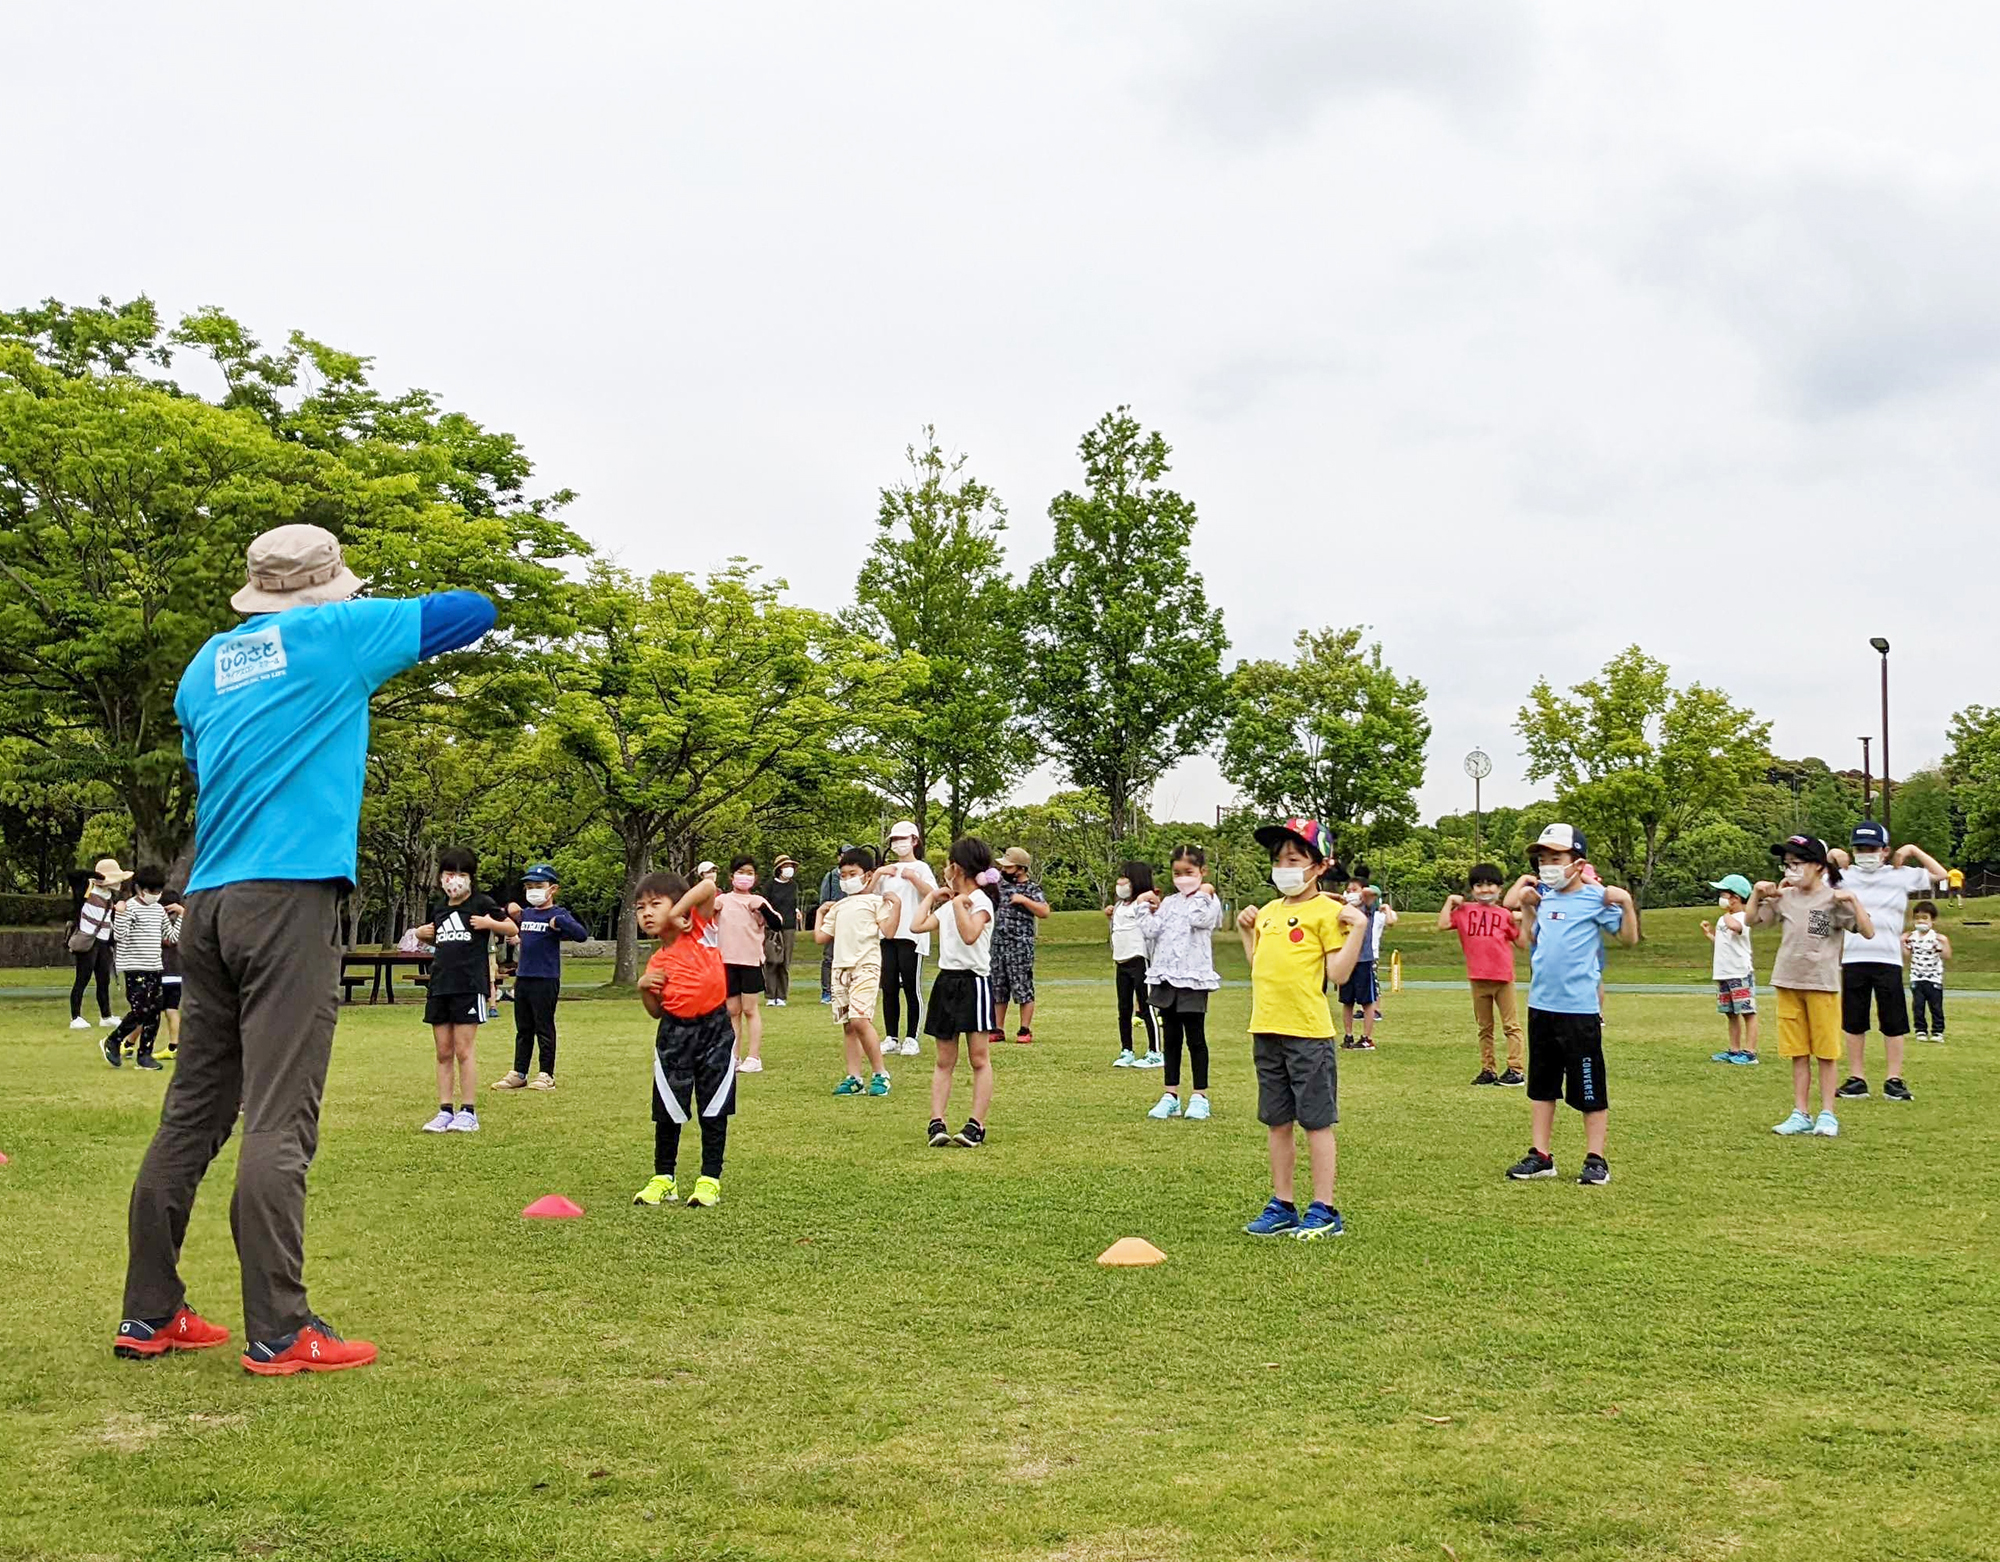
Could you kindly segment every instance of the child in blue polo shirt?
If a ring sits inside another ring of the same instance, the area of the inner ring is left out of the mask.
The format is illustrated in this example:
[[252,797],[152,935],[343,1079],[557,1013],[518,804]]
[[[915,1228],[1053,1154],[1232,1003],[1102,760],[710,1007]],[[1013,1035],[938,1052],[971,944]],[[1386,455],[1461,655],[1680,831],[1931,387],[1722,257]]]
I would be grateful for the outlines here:
[[[513,1070],[493,1086],[497,1089],[553,1090],[557,1038],[555,1018],[561,983],[561,942],[587,940],[589,931],[558,902],[560,887],[554,868],[545,862],[531,866],[522,877],[526,906],[510,904],[509,917],[518,925],[519,956],[514,998],[516,1037]],[[539,1045],[540,1070],[531,1081],[526,1073]]]
[[1640,932],[1636,908],[1628,891],[1588,881],[1585,837],[1569,824],[1551,824],[1528,851],[1537,872],[1522,877],[1505,898],[1507,907],[1525,909],[1532,932],[1531,981],[1529,1001],[1527,1094],[1531,1102],[1533,1139],[1529,1152],[1506,1172],[1509,1180],[1539,1180],[1557,1176],[1551,1141],[1558,1101],[1564,1099],[1584,1116],[1587,1151],[1578,1183],[1598,1187],[1611,1180],[1605,1150],[1608,1115],[1600,991],[1603,931],[1615,934],[1623,944],[1636,944]]

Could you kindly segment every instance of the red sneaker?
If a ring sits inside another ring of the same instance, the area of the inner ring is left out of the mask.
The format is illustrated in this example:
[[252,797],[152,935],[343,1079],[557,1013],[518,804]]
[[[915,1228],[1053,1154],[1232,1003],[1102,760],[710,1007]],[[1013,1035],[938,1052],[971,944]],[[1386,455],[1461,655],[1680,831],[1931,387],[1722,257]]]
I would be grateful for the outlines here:
[[1022,1027],[1015,1036],[1015,1043],[1025,1045],[1032,1044],[1033,1040],[1032,1031]]
[[141,1320],[128,1319],[120,1323],[113,1354],[124,1359],[145,1359],[164,1355],[171,1351],[205,1349],[225,1343],[231,1337],[226,1329],[210,1323],[184,1305],[163,1324],[153,1325]]
[[251,1342],[240,1359],[245,1370],[256,1375],[277,1376],[308,1372],[328,1372],[372,1364],[377,1358],[377,1346],[365,1341],[346,1342],[323,1320],[315,1316],[292,1336],[268,1342]]

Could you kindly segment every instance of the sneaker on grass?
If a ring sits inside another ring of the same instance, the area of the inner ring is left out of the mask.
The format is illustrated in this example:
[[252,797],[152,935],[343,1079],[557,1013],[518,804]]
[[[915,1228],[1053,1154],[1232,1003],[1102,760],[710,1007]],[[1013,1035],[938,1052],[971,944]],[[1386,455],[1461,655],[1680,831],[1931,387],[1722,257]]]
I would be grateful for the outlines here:
[[114,1068],[119,1068],[123,1067],[121,1051],[108,1036],[100,1040],[100,1051],[108,1065]]
[[229,1335],[227,1329],[210,1323],[184,1305],[168,1318],[148,1320],[127,1319],[120,1323],[113,1354],[125,1359],[149,1359],[172,1351],[205,1349],[227,1342]]
[[549,1091],[557,1087],[551,1073],[544,1071],[538,1073],[534,1079],[528,1083],[527,1088],[539,1091]]
[[525,1088],[528,1082],[525,1075],[517,1071],[510,1070],[505,1076],[494,1082],[490,1088],[497,1090],[505,1090],[510,1091]]
[[1132,1049],[1127,1048],[1120,1051],[1113,1063],[1112,1067],[1128,1069],[1137,1066],[1137,1057]]
[[1500,1083],[1498,1075],[1491,1069],[1482,1068],[1470,1083],[1474,1086],[1496,1086]]
[[695,1185],[686,1202],[690,1208],[712,1208],[719,1204],[721,1197],[721,1185],[718,1178],[702,1175],[697,1178]]
[[1510,1180],[1533,1180],[1552,1179],[1558,1175],[1556,1164],[1552,1156],[1547,1155],[1531,1146],[1525,1156],[1507,1170],[1506,1177]]
[[1182,1114],[1178,1095],[1173,1092],[1165,1092],[1160,1099],[1147,1114],[1150,1119],[1163,1120],[1177,1118]]
[[149,1052],[140,1052],[135,1059],[135,1066],[142,1070],[159,1071],[163,1069],[163,1065]]
[[1886,1080],[1883,1089],[1885,1099],[1901,1101],[1913,1101],[1913,1096],[1905,1082],[1899,1077]]
[[1510,1067],[1501,1074],[1497,1082],[1501,1087],[1521,1087],[1525,1085],[1525,1077],[1521,1071]]
[[1204,1093],[1196,1092],[1191,1096],[1184,1113],[1186,1119],[1192,1121],[1207,1121],[1211,1115],[1209,1100]]
[[91,1029],[91,1022],[81,1016],[77,1016],[69,1023],[69,1028],[73,1030],[81,1029],[86,1030]]
[[920,1055],[920,1042],[918,1037],[913,1036],[905,1038],[900,1047],[899,1056],[914,1057]]
[[1245,1233],[1257,1237],[1270,1237],[1290,1233],[1299,1229],[1301,1221],[1296,1209],[1281,1202],[1274,1196],[1257,1216],[1243,1228]]
[[1600,1186],[1607,1185],[1611,1179],[1608,1163],[1602,1157],[1595,1154],[1586,1154],[1581,1173],[1576,1182],[1581,1186]]
[[302,1372],[327,1372],[368,1365],[375,1361],[378,1353],[373,1343],[343,1340],[325,1321],[314,1315],[302,1329],[276,1340],[250,1342],[240,1358],[245,1370],[255,1375],[272,1376],[290,1375]]
[[863,1094],[866,1088],[858,1077],[851,1074],[846,1076],[834,1087],[832,1094],[839,1097],[856,1096]]
[[1294,1233],[1297,1240],[1308,1241],[1326,1237],[1339,1237],[1345,1234],[1343,1219],[1337,1210],[1316,1200],[1309,1204]]
[[1836,1097],[1846,1099],[1867,1099],[1871,1095],[1866,1079],[1859,1076],[1850,1076],[1837,1089],[1835,1093]]
[[656,1174],[635,1194],[632,1202],[636,1206],[657,1207],[661,1205],[679,1202],[674,1178],[670,1175]]
[[1718,1052],[1711,1055],[1711,1061],[1725,1064],[1735,1062],[1740,1055],[1734,1048],[1722,1052]]
[[475,1111],[470,1107],[462,1107],[454,1115],[449,1126],[451,1132],[466,1133],[478,1132],[480,1126]]
[[448,1109],[441,1109],[436,1115],[422,1126],[422,1131],[429,1133],[443,1133],[451,1130],[456,1115]]
[[1802,1111],[1794,1109],[1785,1120],[1774,1126],[1773,1133],[1783,1136],[1794,1136],[1811,1133],[1813,1129],[1813,1119]]
[[1149,1051],[1132,1066],[1144,1069],[1163,1069],[1165,1062],[1163,1054],[1156,1049]]
[[943,1120],[934,1118],[929,1123],[926,1132],[927,1141],[930,1147],[937,1148],[949,1147],[952,1134]]
[[978,1148],[986,1141],[986,1131],[983,1124],[974,1119],[968,1119],[962,1128],[955,1134],[951,1136],[951,1144],[956,1147],[965,1148]]
[[1760,1061],[1759,1054],[1752,1052],[1740,1052],[1728,1061],[1737,1066],[1757,1066]]
[[761,1058],[752,1056],[741,1059],[737,1066],[737,1072],[742,1073],[755,1074],[765,1071]]
[[1837,1119],[1831,1111],[1822,1111],[1814,1121],[1812,1127],[1813,1136],[1833,1138],[1838,1137],[1839,1127]]
[[883,1072],[879,1072],[872,1075],[865,1093],[872,1097],[881,1097],[890,1094],[891,1084],[889,1075]]

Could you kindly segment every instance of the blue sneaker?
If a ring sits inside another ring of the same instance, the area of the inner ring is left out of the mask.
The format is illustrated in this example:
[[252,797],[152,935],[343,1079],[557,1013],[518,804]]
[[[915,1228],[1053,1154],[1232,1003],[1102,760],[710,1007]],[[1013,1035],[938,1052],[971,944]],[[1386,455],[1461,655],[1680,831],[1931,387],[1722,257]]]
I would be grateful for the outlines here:
[[832,1094],[837,1097],[862,1095],[866,1088],[860,1079],[850,1074],[842,1079],[833,1089]]
[[1782,1136],[1794,1136],[1813,1133],[1815,1121],[1805,1113],[1795,1109],[1785,1120],[1773,1128],[1773,1132]]
[[1258,1217],[1243,1228],[1246,1234],[1262,1237],[1282,1235],[1297,1231],[1301,1225],[1300,1218],[1295,1209],[1289,1207],[1272,1197]]
[[1754,1066],[1759,1064],[1760,1058],[1758,1054],[1749,1052],[1740,1052],[1728,1061],[1739,1066]]
[[1725,1064],[1738,1062],[1740,1054],[1732,1049],[1710,1055],[1711,1061]]
[[878,1072],[872,1075],[866,1092],[869,1096],[876,1097],[886,1096],[890,1092],[891,1084],[890,1077],[885,1073]]
[[1177,1095],[1167,1091],[1147,1114],[1149,1118],[1162,1120],[1175,1118],[1181,1116],[1181,1107]]
[[1197,1093],[1192,1096],[1185,1109],[1185,1119],[1192,1121],[1204,1121],[1209,1119],[1211,1115],[1210,1105],[1207,1096],[1201,1093]]
[[1304,1216],[1294,1233],[1297,1240],[1306,1241],[1327,1237],[1344,1236],[1344,1223],[1338,1211],[1318,1201],[1313,1201],[1308,1207]]

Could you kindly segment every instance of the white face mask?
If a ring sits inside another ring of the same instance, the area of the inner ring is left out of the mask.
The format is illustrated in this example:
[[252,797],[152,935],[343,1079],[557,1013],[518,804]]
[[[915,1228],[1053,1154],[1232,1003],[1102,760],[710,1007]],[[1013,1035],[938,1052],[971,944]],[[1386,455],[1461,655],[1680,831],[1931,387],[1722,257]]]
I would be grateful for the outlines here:
[[1354,906],[1359,906],[1364,898],[1361,891],[1347,891],[1342,896],[1344,903]]
[[1495,886],[1483,886],[1473,891],[1473,899],[1482,904],[1494,904],[1500,899],[1500,890]]
[[1132,897],[1132,887],[1128,881],[1120,881],[1114,888],[1115,898],[1120,901],[1129,901]]
[[526,897],[529,904],[538,907],[547,905],[551,898],[551,890],[545,886],[530,887],[526,892]]
[[790,882],[794,876],[794,869],[788,866],[779,870],[778,877],[781,882]]
[[754,889],[756,881],[754,873],[736,873],[732,877],[732,886],[737,892],[746,893]]
[[1792,886],[1801,886],[1806,882],[1807,864],[1795,862],[1786,864],[1782,875],[1783,883]]
[[1854,856],[1854,865],[1859,868],[1876,868],[1882,865],[1884,855],[1879,851],[1869,850],[1867,851],[1857,851]]
[[914,856],[914,841],[908,838],[899,837],[890,842],[890,848],[893,855],[899,859],[908,860]]
[[145,890],[138,890],[136,898],[143,904],[150,905],[158,903],[159,896],[157,892]]
[[464,896],[469,893],[471,886],[469,877],[463,874],[448,873],[441,875],[441,885],[446,895],[455,898]]
[[1918,932],[1928,932],[1931,928],[1932,924],[1928,919],[1918,919],[1915,925]]
[[1309,877],[1308,870],[1293,866],[1274,866],[1270,872],[1270,880],[1280,894],[1288,897],[1296,894],[1305,887]]
[[1176,890],[1183,895],[1191,895],[1199,889],[1202,881],[1199,874],[1175,874],[1173,880]]
[[1731,908],[1732,902],[1731,897],[1726,894],[1718,897],[1718,904],[1722,909],[1727,910]]
[[1538,880],[1545,888],[1559,889],[1564,886],[1568,878],[1568,864],[1543,862],[1538,868]]
[[845,894],[854,895],[861,893],[866,882],[865,877],[859,873],[851,874],[843,873],[840,879],[840,886]]

